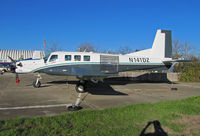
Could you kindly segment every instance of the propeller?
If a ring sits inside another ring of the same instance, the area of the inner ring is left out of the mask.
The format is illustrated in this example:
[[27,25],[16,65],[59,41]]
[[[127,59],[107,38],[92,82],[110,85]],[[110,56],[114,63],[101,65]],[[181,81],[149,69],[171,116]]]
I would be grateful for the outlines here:
[[16,66],[16,62],[18,62],[9,56],[8,57],[11,61],[12,62],[10,66],[10,71],[14,73],[15,73],[16,77],[16,82],[18,87],[19,82],[20,82],[18,73],[15,72],[15,70],[17,67]]
[[9,56],[8,57],[11,61],[11,65],[9,67],[11,72],[15,73],[16,65],[16,60],[15,60]]

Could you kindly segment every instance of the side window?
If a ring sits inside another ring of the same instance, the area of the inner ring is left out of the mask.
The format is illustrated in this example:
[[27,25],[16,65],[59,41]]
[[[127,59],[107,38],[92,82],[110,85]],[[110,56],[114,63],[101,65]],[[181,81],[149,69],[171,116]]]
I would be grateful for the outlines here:
[[74,58],[75,61],[81,61],[81,56],[79,55],[75,55]]
[[71,61],[71,55],[65,55],[65,61]]
[[84,56],[84,61],[90,61],[90,56]]
[[49,62],[56,61],[58,59],[58,55],[52,55],[49,61]]

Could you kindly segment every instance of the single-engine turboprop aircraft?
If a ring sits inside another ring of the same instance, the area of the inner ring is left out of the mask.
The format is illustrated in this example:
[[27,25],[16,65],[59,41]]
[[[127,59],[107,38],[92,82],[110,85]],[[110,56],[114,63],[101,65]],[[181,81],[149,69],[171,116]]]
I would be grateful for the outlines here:
[[[16,73],[31,73],[29,72],[38,73],[44,73],[53,75],[57,75],[76,76],[80,80],[75,89],[79,93],[85,92],[86,85],[88,80],[89,80],[95,83],[109,76],[117,75],[119,72],[135,70],[142,70],[158,68],[170,68],[173,63],[179,60],[172,60],[172,48],[171,31],[167,30],[157,30],[157,32],[153,44],[152,48],[132,53],[123,55],[115,54],[108,54],[88,52],[52,52],[48,58],[37,60],[22,60],[16,63],[16,70],[15,68]],[[34,87],[40,87],[41,83],[40,80],[41,78],[39,74],[37,80],[33,84]]]

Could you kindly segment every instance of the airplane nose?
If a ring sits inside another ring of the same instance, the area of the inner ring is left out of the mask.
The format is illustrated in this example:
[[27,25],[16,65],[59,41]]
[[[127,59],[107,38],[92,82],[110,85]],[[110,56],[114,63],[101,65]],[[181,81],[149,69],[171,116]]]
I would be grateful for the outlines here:
[[18,66],[16,66],[15,71],[17,73],[19,73],[19,69]]
[[20,72],[20,68],[22,67],[22,63],[21,62],[17,62],[15,68],[15,72],[18,73]]

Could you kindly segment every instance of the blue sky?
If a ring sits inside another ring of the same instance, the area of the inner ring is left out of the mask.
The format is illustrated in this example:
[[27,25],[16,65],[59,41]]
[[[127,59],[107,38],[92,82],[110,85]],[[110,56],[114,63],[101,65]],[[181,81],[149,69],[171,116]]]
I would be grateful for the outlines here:
[[200,7],[199,9],[200,2],[197,0],[139,0],[132,0],[0,0],[0,49],[22,49],[28,50],[43,49],[43,40],[46,40],[47,46],[51,46],[52,43],[56,43],[62,50],[73,51],[77,49],[77,46],[84,42],[91,42],[100,49],[106,49],[115,50],[122,46],[128,46],[134,49],[140,49],[151,48],[155,34],[157,29],[167,29],[172,30],[172,35],[173,39],[178,39],[182,42],[189,41],[189,43],[199,49],[200,41]]

